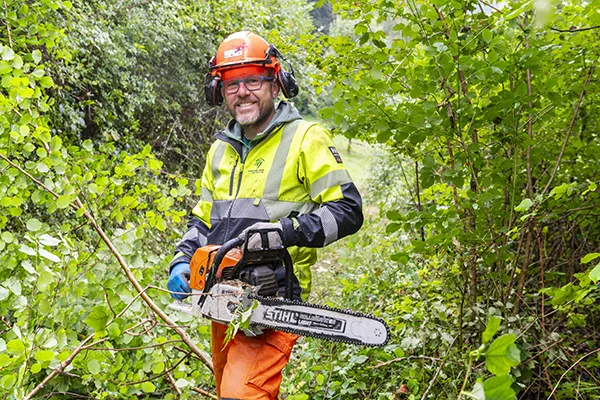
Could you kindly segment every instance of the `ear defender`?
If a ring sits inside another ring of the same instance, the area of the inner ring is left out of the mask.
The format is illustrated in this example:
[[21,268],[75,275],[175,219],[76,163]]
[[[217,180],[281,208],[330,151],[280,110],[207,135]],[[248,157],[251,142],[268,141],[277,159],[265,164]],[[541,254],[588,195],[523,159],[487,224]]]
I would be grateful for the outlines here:
[[204,84],[205,98],[208,105],[213,106],[220,106],[223,101],[223,97],[221,91],[221,80],[219,76],[212,76],[209,72],[205,77]]
[[[209,73],[205,75],[204,84],[205,98],[207,103],[212,106],[220,106],[223,102],[221,72],[227,70],[244,66],[255,66],[273,69],[276,75],[276,79],[283,94],[287,99],[295,97],[299,91],[299,86],[296,80],[292,65],[279,51],[275,46],[270,44],[260,37],[250,32],[239,32],[229,36],[220,45],[216,55],[208,61]],[[284,70],[279,59],[284,60],[289,70]]]
[[277,79],[280,85],[281,90],[284,96],[288,99],[295,97],[299,92],[299,86],[295,78],[295,74],[293,68],[291,64],[279,51],[274,45],[269,45],[269,49],[267,51],[267,58],[271,58],[269,57],[272,56],[283,59],[289,67],[290,72],[286,71],[281,66],[277,74]]

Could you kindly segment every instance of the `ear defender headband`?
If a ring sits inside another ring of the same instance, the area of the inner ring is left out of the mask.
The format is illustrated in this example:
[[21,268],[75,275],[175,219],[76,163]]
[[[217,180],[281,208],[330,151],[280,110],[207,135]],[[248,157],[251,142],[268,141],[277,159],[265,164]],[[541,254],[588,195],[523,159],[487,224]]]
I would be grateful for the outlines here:
[[283,95],[288,99],[295,97],[299,93],[299,88],[292,65],[279,51],[275,46],[269,45],[264,60],[254,60],[233,64],[223,68],[216,67],[216,56],[212,57],[209,62],[209,71],[205,76],[204,83],[204,87],[206,102],[212,106],[220,106],[224,100],[221,92],[222,80],[219,71],[221,70],[239,67],[245,65],[259,65],[266,66],[274,63],[272,58],[281,59],[285,61],[290,71],[286,71],[279,64],[279,68],[274,68],[276,71],[276,78],[280,86]]

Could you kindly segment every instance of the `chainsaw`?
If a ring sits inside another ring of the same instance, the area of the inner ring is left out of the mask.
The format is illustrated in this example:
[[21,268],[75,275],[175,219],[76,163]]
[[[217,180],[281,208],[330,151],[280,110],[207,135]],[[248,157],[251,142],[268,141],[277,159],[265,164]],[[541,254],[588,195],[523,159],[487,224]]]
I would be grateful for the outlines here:
[[[353,344],[376,347],[384,346],[388,342],[389,330],[384,320],[371,315],[319,305],[310,304],[293,299],[293,264],[288,251],[282,246],[275,248],[267,246],[270,233],[282,234],[279,229],[250,229],[243,238],[235,238],[222,245],[208,245],[197,249],[190,262],[190,272],[191,304],[181,301],[171,303],[170,308],[201,318],[206,318],[226,325],[234,320],[236,311],[254,305],[251,312],[249,328],[244,329],[244,333],[249,336],[259,336],[265,328],[289,332],[294,334]],[[279,285],[275,273],[275,268],[282,263],[285,268],[285,291],[283,297],[278,295]],[[248,238],[255,234],[260,235],[262,248],[248,248]]]

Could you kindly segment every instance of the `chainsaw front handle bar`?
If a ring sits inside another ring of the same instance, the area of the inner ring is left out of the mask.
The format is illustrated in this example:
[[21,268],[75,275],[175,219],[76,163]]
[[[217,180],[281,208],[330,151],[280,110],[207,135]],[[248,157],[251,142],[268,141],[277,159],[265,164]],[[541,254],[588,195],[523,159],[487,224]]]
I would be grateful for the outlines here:
[[[205,287],[205,293],[216,283],[216,272],[223,259],[229,251],[237,247],[244,245],[248,237],[256,231],[250,230],[245,236],[233,238],[222,245],[216,253],[207,278],[207,284]],[[288,251],[284,247],[280,248],[282,252],[281,256],[285,269],[285,298],[292,300],[293,298],[293,264]],[[271,229],[264,230],[266,231],[256,230],[262,235],[271,230]],[[233,272],[237,273],[237,271],[240,266],[236,265]],[[281,235],[281,230],[277,229],[276,231]],[[245,247],[243,251],[249,251]]]

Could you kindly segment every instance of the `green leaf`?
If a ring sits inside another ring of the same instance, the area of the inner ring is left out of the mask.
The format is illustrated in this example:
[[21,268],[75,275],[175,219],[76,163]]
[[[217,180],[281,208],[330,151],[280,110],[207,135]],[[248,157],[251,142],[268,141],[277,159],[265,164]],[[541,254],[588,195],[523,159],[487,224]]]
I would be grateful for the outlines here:
[[581,263],[584,264],[586,264],[595,259],[599,257],[600,257],[600,253],[588,253],[581,259]]
[[356,357],[355,362],[357,364],[361,364],[365,362],[368,358],[368,356],[364,355],[360,355]]
[[54,83],[51,77],[47,76],[45,76],[41,78],[39,82],[40,84],[43,88],[47,88],[52,87]]
[[59,239],[57,239],[47,234],[43,234],[38,238],[41,244],[45,245],[46,246],[56,246],[62,241]]
[[87,367],[91,374],[96,375],[100,373],[101,372],[101,368],[100,364],[97,359],[92,359],[87,363]]
[[37,64],[41,61],[42,57],[42,55],[41,51],[36,49],[32,52],[32,56],[35,64]]
[[506,375],[510,372],[511,367],[519,365],[520,361],[520,352],[518,348],[514,343],[516,339],[516,334],[506,334],[498,338],[493,342],[491,344],[485,354],[487,369],[492,373],[499,376]]
[[101,305],[97,305],[92,310],[84,320],[87,325],[95,331],[103,330],[108,320],[108,313],[105,307]]
[[485,42],[489,43],[492,41],[493,37],[493,33],[488,29],[484,29],[482,33],[482,37]]
[[532,1],[530,0],[531,1],[527,1],[519,7],[504,16],[504,19],[507,21],[515,18],[522,14],[524,12],[528,10],[531,6]]
[[12,374],[8,375],[4,375],[0,381],[0,386],[7,390],[9,389],[15,384],[16,380],[16,375]]
[[6,345],[6,351],[11,354],[15,355],[19,355],[23,353],[25,351],[25,347],[23,343],[20,339],[14,339],[9,341]]
[[31,231],[35,232],[40,230],[42,226],[41,222],[38,220],[34,218],[32,218],[28,220],[26,224],[28,230]]
[[151,171],[160,171],[160,168],[161,170],[163,164],[162,161],[155,159],[149,159],[148,162],[148,166]]
[[141,384],[141,386],[142,390],[146,393],[153,393],[156,389],[156,387],[153,383],[149,382],[145,382]]
[[485,330],[482,335],[482,341],[484,344],[488,343],[491,339],[498,331],[500,326],[501,320],[499,317],[494,316],[490,316]]
[[514,400],[516,394],[512,388],[513,380],[510,375],[504,375],[490,378],[485,380],[483,384],[483,387],[485,395],[485,400]]
[[322,386],[325,380],[325,379],[324,375],[320,374],[318,374],[316,378],[316,381],[319,386]]
[[[45,292],[48,288],[54,281],[54,276],[49,272],[45,270],[43,270],[40,274],[37,281],[37,287],[41,292]],[[60,261],[60,259],[59,258],[56,262]]]
[[600,279],[600,262],[599,264],[595,266],[593,270],[589,272],[589,277],[594,283],[598,283],[598,282]]
[[47,350],[40,350],[35,353],[34,356],[37,361],[44,362],[48,362],[53,360],[55,355],[53,351]]
[[533,202],[531,199],[527,198],[526,198],[522,200],[522,201],[519,205],[515,207],[515,211],[522,212],[526,212],[530,209],[533,204]]
[[180,378],[175,382],[175,386],[179,387],[177,388],[182,388],[188,386],[189,384],[189,383],[186,379],[182,378]]
[[33,374],[35,374],[41,371],[42,367],[43,366],[39,363],[34,363],[31,367],[31,369],[30,369]]
[[70,202],[71,202],[70,197],[71,196],[65,195],[61,196],[56,200],[56,206],[59,208],[63,209],[69,206]]
[[1,236],[2,240],[7,243],[12,243],[14,239],[14,235],[10,232],[6,231],[1,234]]
[[82,147],[89,151],[92,151],[93,149],[93,144],[91,140],[87,139],[82,143]]
[[3,51],[2,54],[2,59],[6,61],[10,61],[11,60],[15,57],[15,53],[14,52],[10,47],[6,46]]
[[165,363],[161,361],[157,363],[156,363],[152,369],[152,371],[154,374],[158,374],[163,372],[165,368]]

